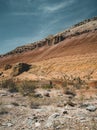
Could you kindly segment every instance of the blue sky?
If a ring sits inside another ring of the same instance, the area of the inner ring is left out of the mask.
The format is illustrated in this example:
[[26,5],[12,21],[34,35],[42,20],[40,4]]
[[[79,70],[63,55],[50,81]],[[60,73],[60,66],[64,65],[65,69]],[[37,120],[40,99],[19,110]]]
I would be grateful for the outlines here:
[[76,23],[88,18],[90,18],[94,16],[97,16],[97,0],[0,0],[0,54],[3,54],[19,46],[36,41],[42,39],[51,34],[54,34],[60,32]]

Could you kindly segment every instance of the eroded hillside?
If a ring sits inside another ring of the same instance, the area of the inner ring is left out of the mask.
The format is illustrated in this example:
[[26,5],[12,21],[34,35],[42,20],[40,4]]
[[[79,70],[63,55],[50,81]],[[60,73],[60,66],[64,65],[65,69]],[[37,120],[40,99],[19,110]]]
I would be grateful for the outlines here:
[[[96,62],[97,54],[97,17],[94,17],[96,18],[86,20],[75,25],[69,29],[63,32],[57,34],[53,36],[49,36],[49,37],[41,41],[37,42],[33,44],[29,44],[21,47],[19,47],[12,51],[0,57],[0,64],[1,70],[2,72],[2,67],[3,69],[6,64],[10,64],[13,65],[19,62],[23,62],[28,63],[33,65],[31,66],[35,66],[30,70],[30,74],[27,72],[29,76],[27,76],[28,77],[32,79],[36,77],[38,78],[40,77],[44,79],[49,79],[61,77],[65,74],[73,74],[83,76],[87,75],[91,72],[94,79],[96,79],[97,65],[97,60]],[[27,74],[23,73],[24,74],[19,76],[23,78],[25,78]],[[7,71],[5,71],[5,75],[9,75],[11,72],[11,71],[7,73]]]

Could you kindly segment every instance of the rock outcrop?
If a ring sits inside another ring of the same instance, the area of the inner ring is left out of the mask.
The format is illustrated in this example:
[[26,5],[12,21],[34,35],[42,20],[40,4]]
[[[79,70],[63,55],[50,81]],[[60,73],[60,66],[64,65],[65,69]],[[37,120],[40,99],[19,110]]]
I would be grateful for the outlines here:
[[3,72],[0,72],[0,76],[2,76]]
[[7,63],[4,67],[4,70],[7,70],[12,68],[12,65],[8,64]]
[[18,47],[10,52],[7,53],[3,55],[0,55],[1,58],[5,56],[17,54],[21,54],[23,52],[31,51],[35,49],[37,49],[44,46],[51,46],[59,43],[64,40],[68,38],[74,37],[82,34],[91,32],[92,31],[96,31],[97,29],[97,17],[93,17],[95,18],[84,20],[84,21],[77,24],[76,24],[69,29],[55,35],[50,35],[46,38],[40,41],[32,43],[22,46]]
[[24,72],[29,70],[31,66],[31,65],[24,63],[18,63],[13,67],[12,76],[16,76]]

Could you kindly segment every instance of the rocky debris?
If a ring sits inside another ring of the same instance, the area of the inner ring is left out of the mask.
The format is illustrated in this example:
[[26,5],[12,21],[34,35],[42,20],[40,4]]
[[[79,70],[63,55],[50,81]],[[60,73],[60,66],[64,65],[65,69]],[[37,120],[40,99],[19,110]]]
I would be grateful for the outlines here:
[[8,96],[8,94],[6,93],[0,93],[0,95],[1,97],[6,96]]
[[8,64],[7,63],[4,67],[4,70],[7,70],[12,68],[12,65]]
[[7,98],[5,97],[9,96],[9,92],[5,91],[2,89],[2,91],[0,91],[0,98],[2,99],[3,97]]
[[74,95],[68,95],[68,99],[70,99],[70,100],[74,98]]
[[19,104],[15,102],[10,103],[15,106],[19,106]]
[[32,65],[30,65],[26,63],[18,63],[13,67],[12,76],[17,76],[22,73],[29,70],[31,66]]
[[41,126],[42,125],[38,122],[35,123],[35,128],[37,128]]
[[33,103],[33,101],[30,105],[30,108],[33,109],[40,109],[40,107],[38,103]]
[[8,112],[7,108],[5,108],[1,106],[0,107],[0,115],[4,115],[9,113]]
[[48,117],[45,127],[48,128],[50,128],[53,124],[55,119],[59,116],[61,115],[59,113],[55,113],[53,114],[52,115]]
[[69,113],[65,110],[64,112],[63,110],[63,114],[67,114]]
[[88,19],[78,23],[79,24],[75,24],[73,27],[77,27],[84,24],[88,23],[88,22],[97,20],[97,17],[93,17],[92,19]]
[[50,97],[50,95],[47,91],[46,93],[45,91],[44,96],[49,97]]
[[27,118],[25,123],[30,127],[37,122],[37,118],[33,116],[28,118]]
[[57,107],[63,107],[65,105],[63,103],[59,102],[57,105]]
[[76,105],[76,103],[75,103],[70,100],[68,102],[67,100],[67,105],[72,106],[70,107],[75,107]]
[[65,94],[75,96],[77,95],[73,92],[69,90],[67,90],[66,89]]
[[4,75],[3,74],[3,72],[0,72],[0,76]]
[[92,105],[88,103],[83,103],[81,104],[80,104],[79,108],[87,108],[85,109],[89,111],[92,112],[96,111],[97,107],[94,105]]
[[55,113],[53,114],[47,119],[51,120],[58,117],[59,116],[61,115],[59,113]]
[[68,104],[66,100],[63,104],[65,105],[63,106],[67,106]]
[[89,112],[93,112],[96,111],[97,107],[93,105],[88,105],[90,106],[86,107],[86,110],[91,111]]
[[[24,97],[18,93],[19,94],[14,94],[14,95],[13,99],[10,95],[12,94],[6,90],[2,92],[8,92],[7,93],[9,94],[8,98],[4,96],[3,98],[2,96],[2,101],[4,101],[3,104],[5,101],[5,104],[0,105],[0,109],[2,105],[3,107],[3,112],[5,107],[6,107],[8,112],[7,114],[1,114],[0,117],[0,130],[41,130],[79,130],[83,129],[87,130],[94,129],[96,130],[97,128],[97,111],[91,112],[88,113],[88,110],[86,110],[87,106],[91,106],[90,103],[91,105],[96,107],[96,98],[88,100],[85,100],[83,104],[80,104],[77,100],[72,101],[79,104],[75,106],[77,107],[72,107],[69,105],[68,105],[65,107],[56,107],[57,102],[58,104],[58,100],[53,102],[55,103],[53,104],[52,100],[49,101],[51,101],[50,105],[46,105],[44,106],[37,104],[35,103],[37,102],[32,102],[32,107],[34,107],[36,105],[37,108],[31,109],[33,108],[29,107],[29,99],[31,99],[31,97]],[[61,103],[66,100],[67,100],[65,96],[61,97],[60,98],[57,94],[56,98],[59,98],[59,100]],[[85,107],[80,107],[78,106],[85,105],[86,103],[85,109],[82,109]],[[23,105],[20,104],[24,103],[28,106],[24,107]],[[39,101],[43,100],[44,99],[40,98]],[[15,107],[15,105],[14,103],[17,103]],[[19,105],[18,107],[17,105],[18,103]],[[0,89],[1,93],[2,91]],[[45,90],[42,91],[45,92]],[[12,106],[12,107],[10,106],[11,104]],[[36,92],[38,93],[37,90]],[[58,94],[57,91],[56,93]],[[51,91],[53,91],[52,89]],[[55,90],[54,91],[55,93]],[[41,94],[41,91],[40,92]]]
[[8,127],[12,127],[14,125],[12,123],[8,122],[7,125]]
[[97,88],[97,80],[92,81],[94,80],[90,81],[88,84],[88,85],[93,88]]
[[85,103],[81,103],[79,107],[81,108],[85,108],[89,106],[90,104]]
[[43,97],[41,93],[35,93],[34,96],[36,98],[43,98]]

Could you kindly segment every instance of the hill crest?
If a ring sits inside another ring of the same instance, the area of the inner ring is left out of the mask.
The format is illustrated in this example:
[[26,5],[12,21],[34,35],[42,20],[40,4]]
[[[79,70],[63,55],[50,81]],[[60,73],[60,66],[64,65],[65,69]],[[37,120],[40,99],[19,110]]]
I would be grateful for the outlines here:
[[36,42],[21,46],[20,46],[13,50],[5,54],[0,56],[0,57],[4,57],[6,56],[20,54],[24,52],[33,51],[35,49],[37,49],[44,46],[46,47],[47,46],[51,46],[59,43],[67,39],[68,38],[74,37],[79,35],[95,31],[97,30],[97,17],[93,17],[92,19],[88,19],[78,23],[79,24],[76,24],[70,28],[64,31],[54,35],[50,35],[44,39]]

